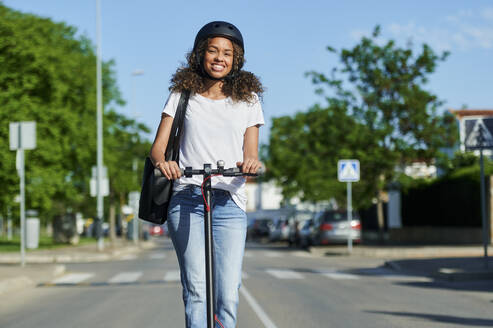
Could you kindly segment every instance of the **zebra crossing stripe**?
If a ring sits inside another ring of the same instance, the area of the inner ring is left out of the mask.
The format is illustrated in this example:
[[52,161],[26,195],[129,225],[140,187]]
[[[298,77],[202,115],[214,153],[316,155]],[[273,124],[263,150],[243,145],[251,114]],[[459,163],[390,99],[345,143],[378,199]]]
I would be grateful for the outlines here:
[[278,258],[283,256],[283,255],[277,252],[266,252],[263,254],[267,257],[274,258]]
[[107,281],[111,284],[124,283],[131,283],[136,281],[141,277],[143,273],[141,272],[123,272],[116,275]]
[[329,278],[339,280],[352,280],[359,279],[359,277],[355,275],[351,274],[344,273],[338,272],[330,272],[326,273],[323,273],[321,274]]
[[165,259],[166,257],[166,255],[162,253],[154,253],[149,255],[149,259]]
[[320,274],[324,276],[332,279],[341,280],[353,280],[361,278],[357,275],[341,272],[334,269],[320,269],[318,270],[314,270],[314,273]]
[[267,273],[279,279],[301,279],[305,278],[299,273],[291,270],[281,270],[269,269],[265,271],[267,272]]
[[166,273],[164,277],[164,281],[169,282],[173,282],[180,281],[180,271],[178,270],[171,270],[167,272]]
[[92,273],[72,273],[63,276],[52,281],[53,284],[77,284],[82,282],[94,276],[94,274]]

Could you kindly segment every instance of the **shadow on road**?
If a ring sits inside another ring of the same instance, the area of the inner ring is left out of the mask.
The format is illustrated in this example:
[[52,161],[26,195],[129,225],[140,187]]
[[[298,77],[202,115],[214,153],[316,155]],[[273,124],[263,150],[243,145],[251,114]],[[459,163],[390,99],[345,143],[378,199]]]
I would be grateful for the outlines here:
[[377,311],[376,311],[364,311],[368,313],[390,315],[395,316],[410,317],[419,318],[434,322],[453,324],[458,324],[472,326],[493,326],[493,319],[469,318],[455,316],[434,314],[433,314],[406,312]]
[[443,289],[453,290],[460,291],[468,291],[486,293],[493,293],[493,284],[486,280],[474,281],[449,281],[435,280],[428,282],[395,282],[394,284],[403,286],[420,288]]

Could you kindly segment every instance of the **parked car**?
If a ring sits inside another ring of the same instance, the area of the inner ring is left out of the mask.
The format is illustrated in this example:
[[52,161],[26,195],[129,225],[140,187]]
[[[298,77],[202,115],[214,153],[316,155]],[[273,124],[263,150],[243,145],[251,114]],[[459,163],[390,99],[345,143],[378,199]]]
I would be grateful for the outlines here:
[[155,224],[151,225],[150,224],[149,231],[150,235],[153,236],[160,236],[164,235],[164,230],[163,226],[159,225],[153,225]]
[[358,214],[353,212],[352,217],[352,221],[348,223],[347,211],[339,210],[326,210],[319,213],[314,219],[315,232],[311,242],[315,245],[338,244],[347,242],[349,236],[354,243],[359,243],[361,239],[361,223]]
[[309,246],[313,244],[316,231],[315,222],[313,218],[306,220],[300,230],[299,235],[299,246],[303,248],[309,247]]
[[252,224],[250,226],[247,232],[248,234],[248,238],[256,238],[269,236],[270,228],[272,224],[272,219],[270,218],[259,218],[254,220]]
[[269,240],[272,241],[287,241],[289,237],[289,228],[288,221],[285,219],[276,219],[270,227],[269,234]]
[[300,245],[300,232],[306,221],[313,217],[313,212],[304,210],[299,211],[295,211],[287,218],[289,228],[288,239],[289,246]]

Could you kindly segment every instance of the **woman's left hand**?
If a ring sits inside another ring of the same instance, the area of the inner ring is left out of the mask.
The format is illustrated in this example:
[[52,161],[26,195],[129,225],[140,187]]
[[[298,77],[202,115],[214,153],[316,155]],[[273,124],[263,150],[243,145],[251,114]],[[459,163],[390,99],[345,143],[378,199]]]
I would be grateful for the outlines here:
[[240,168],[242,173],[248,173],[253,174],[257,173],[258,169],[262,167],[262,163],[257,159],[253,158],[245,158],[243,162],[237,162],[236,165]]

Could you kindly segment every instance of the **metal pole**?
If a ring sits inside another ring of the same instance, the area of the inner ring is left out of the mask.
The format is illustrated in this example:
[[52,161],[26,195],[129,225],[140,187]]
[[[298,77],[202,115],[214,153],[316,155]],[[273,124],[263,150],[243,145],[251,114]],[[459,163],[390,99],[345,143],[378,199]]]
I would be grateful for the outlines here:
[[12,240],[12,219],[11,208],[9,205],[7,208],[7,240]]
[[480,152],[480,173],[481,205],[482,227],[483,237],[484,255],[485,261],[485,265],[488,266],[488,253],[487,230],[486,219],[485,192],[484,169],[484,160],[483,155],[484,137],[482,128],[480,126],[479,133],[479,137],[478,135],[479,140]]
[[213,265],[214,261],[213,254],[213,246],[212,223],[212,212],[211,195],[212,191],[210,178],[211,174],[211,164],[204,164],[204,179],[207,179],[204,186],[205,197],[211,211],[207,211],[204,207],[204,221],[205,237],[206,281],[207,309],[207,328],[214,328],[214,315],[215,311],[214,306],[214,302],[215,298],[214,293],[214,269]]
[[352,251],[352,237],[351,232],[352,234],[352,228],[351,224],[352,220],[352,187],[351,182],[347,182],[347,214],[348,222],[347,220],[348,226],[348,238],[347,242],[348,252],[351,253]]
[[101,49],[101,1],[97,0],[96,5],[97,17],[96,21],[97,29],[97,175],[96,180],[97,203],[98,245],[98,249],[101,250],[104,248],[104,244],[102,230],[102,226],[104,211],[104,205],[102,193],[103,160],[103,125],[102,84]]
[[7,240],[10,241],[12,240],[12,221],[9,217],[7,221]]
[[[134,72],[132,72],[131,85],[131,108],[134,118],[136,118],[136,114],[135,112],[136,108],[135,93],[135,88],[134,77],[144,74],[142,70],[134,70]],[[138,243],[139,231],[139,221],[137,218],[138,214],[136,212],[133,222],[133,239],[134,243]],[[136,171],[136,167],[134,170]]]
[[[19,152],[20,168],[20,225],[21,247],[21,266],[24,267],[25,265],[25,179],[24,156],[24,149],[21,148],[17,151]],[[21,134],[19,130],[19,140]]]
[[24,267],[25,265],[25,175],[24,152],[22,140],[22,122],[18,122],[18,147],[17,153],[18,151],[19,167],[18,165],[19,170],[20,184],[20,228],[21,250],[21,266]]

